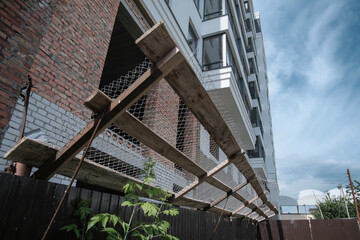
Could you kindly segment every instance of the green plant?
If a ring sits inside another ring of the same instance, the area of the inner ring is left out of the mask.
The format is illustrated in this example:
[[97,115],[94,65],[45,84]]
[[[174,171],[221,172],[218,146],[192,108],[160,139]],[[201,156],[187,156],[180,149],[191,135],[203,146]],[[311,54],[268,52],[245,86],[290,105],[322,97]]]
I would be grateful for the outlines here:
[[[160,215],[166,215],[175,216],[179,213],[177,209],[172,206],[167,200],[167,198],[172,195],[158,187],[148,187],[155,178],[155,173],[153,169],[156,163],[153,160],[149,159],[149,161],[144,164],[144,170],[142,170],[142,174],[144,174],[145,178],[142,184],[129,181],[123,188],[126,195],[125,197],[127,200],[122,203],[121,207],[132,207],[132,210],[130,218],[128,222],[113,214],[105,213],[98,214],[92,217],[88,223],[87,230],[88,231],[94,228],[97,224],[101,224],[101,231],[107,233],[107,239],[112,240],[124,240],[129,239],[130,235],[134,239],[142,239],[140,240],[157,238],[162,239],[179,239],[167,233],[170,226],[169,222],[160,219]],[[137,211],[143,211],[144,216],[148,217],[152,220],[149,222],[134,222],[134,216]],[[156,199],[160,202],[159,206],[153,203],[143,201],[139,196],[145,195],[149,198]]]
[[86,200],[82,200],[77,204],[77,208],[73,215],[78,221],[79,225],[75,223],[63,226],[60,230],[64,230],[68,232],[73,231],[76,236],[76,239],[87,240],[92,240],[93,236],[91,231],[87,231],[86,226],[87,228],[87,223],[91,214],[93,210],[90,207],[90,205],[91,199],[84,199]]

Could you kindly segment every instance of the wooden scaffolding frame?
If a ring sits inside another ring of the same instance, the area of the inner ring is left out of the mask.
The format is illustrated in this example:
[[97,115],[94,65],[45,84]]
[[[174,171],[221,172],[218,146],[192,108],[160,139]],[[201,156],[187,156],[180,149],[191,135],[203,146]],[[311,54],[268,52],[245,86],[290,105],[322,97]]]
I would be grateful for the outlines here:
[[[148,70],[113,101],[99,90],[93,93],[84,103],[88,108],[95,112],[106,111],[95,135],[97,136],[112,124],[129,134],[150,148],[195,176],[195,181],[187,187],[176,194],[172,194],[171,203],[216,212],[221,212],[225,215],[248,218],[254,212],[258,215],[250,219],[257,221],[260,217],[269,218],[279,212],[267,198],[254,172],[245,155],[245,151],[240,148],[230,130],[195,73],[178,48],[166,29],[164,23],[160,22],[156,24],[136,41],[137,45],[154,64],[152,68]],[[131,114],[127,110],[161,79],[165,79],[211,136],[226,155],[228,159],[209,171],[206,171],[179,150],[149,128]],[[56,173],[71,177],[79,161],[77,154],[87,145],[95,128],[96,119],[91,122],[77,135],[63,147],[58,150],[46,144],[30,139],[24,138],[20,141],[4,156],[8,159],[40,168],[34,173],[33,177],[48,180]],[[85,160],[76,179],[92,184],[120,191],[129,179],[138,183],[139,180],[86,159]],[[203,182],[207,183],[225,192],[225,194],[212,202],[206,202],[184,196]],[[234,164],[245,177],[246,181],[232,188],[213,176],[230,164]],[[216,206],[230,196],[234,197],[244,204],[233,212]],[[250,183],[258,196],[248,201],[237,192]],[[239,211],[246,207],[251,211],[244,215],[239,214]],[[254,201],[260,197],[262,205],[257,206]],[[264,211],[260,208],[265,204],[269,209]],[[266,215],[272,211],[272,215]]]

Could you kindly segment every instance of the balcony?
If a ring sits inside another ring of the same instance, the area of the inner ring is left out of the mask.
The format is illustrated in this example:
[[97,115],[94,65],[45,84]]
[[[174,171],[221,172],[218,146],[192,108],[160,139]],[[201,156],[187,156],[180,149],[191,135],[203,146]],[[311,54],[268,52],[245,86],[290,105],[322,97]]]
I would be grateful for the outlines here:
[[256,139],[247,110],[240,92],[239,85],[233,73],[231,66],[210,70],[204,72],[204,85],[219,111],[224,118],[234,136],[241,148],[247,150],[255,148],[255,143]]
[[255,172],[257,176],[263,180],[267,181],[268,179],[267,168],[263,158],[261,157],[257,158],[249,158],[250,165],[251,165]]

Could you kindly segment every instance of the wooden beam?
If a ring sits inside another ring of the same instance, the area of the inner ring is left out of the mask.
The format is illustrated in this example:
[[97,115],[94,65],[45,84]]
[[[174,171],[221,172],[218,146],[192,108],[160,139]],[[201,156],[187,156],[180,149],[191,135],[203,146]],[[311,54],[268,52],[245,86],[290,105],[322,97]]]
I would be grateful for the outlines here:
[[225,194],[209,204],[209,205],[202,210],[206,211],[215,206],[239,190],[248,184],[248,181],[246,180],[235,187],[230,191]]
[[[116,191],[123,192],[123,186],[129,181],[140,183],[142,182],[137,179],[87,159],[85,159],[77,176],[77,180]],[[46,143],[43,143],[36,140],[25,138],[22,139],[5,154],[5,158],[8,160],[13,160],[34,167],[40,167],[47,161],[47,157],[55,154],[59,150]],[[80,159],[78,157],[74,157],[73,159],[65,163],[63,167],[59,169],[58,173],[64,176],[71,177],[78,164]],[[194,208],[202,208],[208,205],[210,203],[184,196],[179,199],[179,203],[183,206]],[[144,193],[142,197],[147,197]]]
[[178,165],[192,174],[198,177],[206,174],[206,171],[199,166],[193,161],[180,151],[174,146],[170,144],[164,139],[154,132],[135,117],[127,112],[120,116],[114,123],[114,125],[132,136],[153,150],[165,157],[169,160]]
[[[184,58],[178,49],[176,47],[168,53],[163,59],[161,59],[157,65],[143,74],[117,98],[113,100],[108,111],[104,116],[97,131],[96,136],[97,136],[109,126],[149,90],[155,84],[166,76],[167,73],[184,60]],[[53,157],[36,171],[33,176],[36,178],[45,179],[50,179],[61,166],[75,157],[87,144],[94,130],[95,126],[94,121],[93,121],[87,126],[67,144]]]
[[123,130],[138,140],[165,157],[169,160],[179,165],[184,169],[198,177],[199,178],[175,195],[171,200],[172,203],[178,203],[178,199],[205,181],[214,186],[226,192],[230,192],[232,189],[214,177],[214,175],[230,164],[235,162],[242,161],[244,157],[244,151],[234,155],[232,159],[223,162],[208,172],[199,167],[197,164],[177,149],[155,133],[136,118],[129,113],[125,113],[114,122],[115,126]]
[[140,37],[135,42],[142,51],[149,59],[151,61],[155,63],[159,61],[167,53],[176,46],[174,41],[166,29],[164,22],[160,21],[153,26],[150,30],[146,32]]
[[218,183],[217,186],[216,186],[212,183],[216,183],[220,181],[216,179],[213,176],[226,167],[230,164],[235,162],[237,161],[244,156],[244,152],[237,154],[233,159],[228,160],[228,159],[221,163],[205,174],[201,176],[196,180],[188,186],[176,194],[174,199],[171,199],[172,202],[176,202],[176,199],[184,195],[202,183],[206,181],[216,187],[217,187],[221,186],[221,190],[229,188],[223,184]]
[[112,101],[113,100],[101,91],[99,90],[97,90],[85,100],[84,105],[91,110],[96,113],[100,113],[105,110],[105,109]]
[[[241,150],[225,121],[219,112],[199,80],[198,81],[197,76],[189,64],[185,61],[175,68],[166,78],[166,79],[169,84],[180,97],[189,109],[204,127],[229,159],[235,154]],[[235,165],[244,176],[248,179],[254,177],[255,173],[248,161],[245,158],[242,162]],[[268,202],[258,181],[253,179],[250,183],[257,194],[261,196],[262,201],[267,203],[270,208],[274,208],[272,204]]]

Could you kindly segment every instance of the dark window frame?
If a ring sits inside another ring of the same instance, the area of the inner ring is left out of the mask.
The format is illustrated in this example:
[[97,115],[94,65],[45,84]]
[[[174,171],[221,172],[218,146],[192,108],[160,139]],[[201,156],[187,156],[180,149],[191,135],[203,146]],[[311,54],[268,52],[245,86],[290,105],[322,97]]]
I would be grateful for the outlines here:
[[207,3],[212,0],[204,0],[204,8],[203,19],[204,21],[219,17],[224,15],[223,13],[225,10],[225,6],[223,6],[223,2],[222,0],[218,0],[219,2],[219,6],[220,4],[219,9],[221,10],[217,10],[210,13],[206,13],[206,3]]
[[[222,52],[223,44],[223,35],[227,33],[221,33],[219,34],[214,35],[204,38],[203,39],[203,49],[202,54],[203,52],[202,59],[202,67],[203,71],[206,70],[210,70],[217,69],[223,67],[224,67],[223,60],[224,62],[223,55],[223,50]],[[212,38],[216,38],[218,37],[220,39],[219,44],[221,50],[221,54],[220,55],[221,59],[217,61],[211,62],[204,64],[205,60],[205,41],[206,41]],[[216,66],[213,66],[214,65]]]
[[[199,38],[194,29],[194,28],[190,22],[189,21],[188,33],[188,37],[187,42],[190,48],[194,54],[195,58],[197,59],[198,46],[198,42]],[[194,46],[192,46],[193,44],[191,43],[194,43]]]

